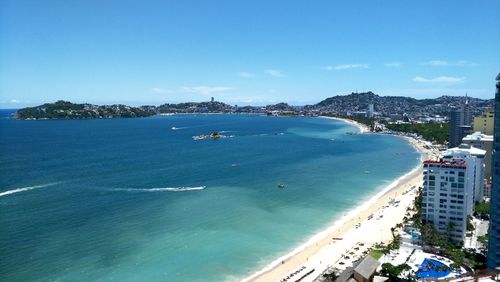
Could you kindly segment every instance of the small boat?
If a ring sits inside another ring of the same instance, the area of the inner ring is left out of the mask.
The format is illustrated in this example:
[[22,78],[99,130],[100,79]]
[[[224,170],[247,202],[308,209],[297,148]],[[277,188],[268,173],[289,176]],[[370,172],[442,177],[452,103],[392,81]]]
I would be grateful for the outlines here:
[[287,186],[285,184],[281,183],[280,183],[276,186],[279,188],[284,188]]
[[174,126],[175,127],[170,128],[173,130],[178,130],[180,128],[178,128]]

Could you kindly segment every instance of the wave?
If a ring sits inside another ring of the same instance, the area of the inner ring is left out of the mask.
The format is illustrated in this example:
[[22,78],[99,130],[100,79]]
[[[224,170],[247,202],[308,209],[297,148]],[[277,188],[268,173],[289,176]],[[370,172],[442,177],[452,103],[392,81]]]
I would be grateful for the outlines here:
[[19,188],[14,189],[1,192],[0,193],[0,197],[1,197],[13,194],[27,191],[42,188],[52,186],[60,183],[58,182],[54,183],[51,183],[39,185],[25,187]]
[[136,192],[178,192],[187,191],[202,190],[206,189],[206,186],[197,186],[195,187],[174,187],[154,188],[121,188],[109,189],[112,191],[117,191]]

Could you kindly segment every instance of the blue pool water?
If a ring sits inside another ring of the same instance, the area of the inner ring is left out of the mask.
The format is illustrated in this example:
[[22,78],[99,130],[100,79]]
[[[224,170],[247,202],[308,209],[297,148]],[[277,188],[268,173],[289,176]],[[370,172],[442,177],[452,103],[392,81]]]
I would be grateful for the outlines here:
[[439,261],[431,259],[426,258],[422,263],[417,272],[416,276],[419,278],[441,278],[445,277],[451,273],[451,272],[450,268],[443,263]]
[[409,234],[411,235],[413,240],[420,240],[421,236],[420,233],[414,231]]

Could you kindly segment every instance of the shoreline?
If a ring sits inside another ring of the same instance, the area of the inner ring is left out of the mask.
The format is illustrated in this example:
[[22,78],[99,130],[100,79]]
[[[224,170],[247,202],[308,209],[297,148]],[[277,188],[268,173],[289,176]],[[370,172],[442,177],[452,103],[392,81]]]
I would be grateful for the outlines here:
[[318,116],[321,118],[337,120],[342,121],[349,124],[357,127],[360,131],[360,133],[369,133],[370,131],[369,127],[366,125],[353,120],[348,119],[344,118],[335,117],[325,116]]
[[[365,245],[381,242],[386,242],[392,238],[390,228],[401,222],[406,210],[413,202],[415,191],[412,187],[418,187],[422,182],[422,167],[419,163],[417,166],[376,192],[360,200],[361,205],[345,212],[333,220],[326,228],[311,236],[302,244],[290,251],[241,281],[279,281],[300,270],[295,279],[305,275],[302,281],[312,281],[327,269],[333,267],[342,258],[342,254],[347,250],[351,250],[361,242]],[[385,208],[388,201],[395,199],[403,203],[397,212],[379,221],[384,223],[370,227],[369,217]],[[400,136],[408,142],[420,153],[420,161],[432,156],[433,152],[424,148],[416,139]],[[340,118],[322,116],[322,118],[336,119],[358,127],[361,133],[369,132],[368,127],[357,122]],[[356,235],[359,225],[368,229],[365,233],[377,233],[378,236],[370,236],[367,241],[361,234]],[[373,230],[383,225],[388,227],[377,231]],[[348,233],[352,235],[353,240],[344,238]],[[309,277],[305,274],[313,272]],[[342,238],[342,240],[332,240]],[[373,241],[374,237],[378,240]]]

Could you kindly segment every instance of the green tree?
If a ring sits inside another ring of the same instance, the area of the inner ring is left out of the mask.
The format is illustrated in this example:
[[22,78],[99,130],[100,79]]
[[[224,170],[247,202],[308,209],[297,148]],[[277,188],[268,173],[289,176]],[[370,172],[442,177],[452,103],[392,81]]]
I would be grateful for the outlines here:
[[410,271],[411,267],[407,264],[406,263],[398,265],[393,265],[390,263],[385,263],[383,264],[382,265],[381,274],[385,276],[388,276],[391,281],[399,281],[402,279],[399,277],[403,271]]
[[474,231],[474,226],[472,222],[472,216],[468,215],[467,218],[466,227],[467,231]]
[[426,123],[422,124],[386,124],[387,129],[394,131],[401,132],[414,133],[421,136],[428,141],[432,141],[436,142],[440,144],[444,144],[448,143],[449,135],[449,127],[448,123]]
[[477,202],[475,206],[475,215],[480,218],[483,219],[489,219],[490,202]]
[[323,276],[326,280],[324,281],[330,282],[334,282],[338,279],[338,275],[334,272],[326,274],[323,274]]

